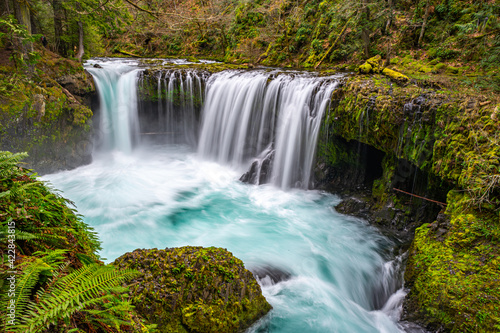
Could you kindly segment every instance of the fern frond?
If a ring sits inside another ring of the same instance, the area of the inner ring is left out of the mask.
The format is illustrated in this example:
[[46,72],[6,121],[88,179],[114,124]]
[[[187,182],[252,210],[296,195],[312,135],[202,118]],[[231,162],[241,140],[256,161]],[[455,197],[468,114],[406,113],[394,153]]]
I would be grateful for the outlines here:
[[25,152],[21,153],[13,153],[6,151],[0,151],[0,177],[5,177],[11,174],[16,170],[15,168],[18,163],[23,159],[27,157],[29,155]]
[[[16,276],[16,285],[14,297],[9,297],[8,293],[3,293],[3,295],[0,299],[0,305],[2,309],[6,309],[9,303],[13,303],[13,307],[15,310],[15,317],[18,318],[23,314],[29,302],[33,289],[38,282],[40,273],[45,270],[51,269],[51,266],[38,258],[33,261],[28,263],[23,267],[18,267],[18,269],[22,269],[22,276]],[[2,322],[6,327],[4,328],[9,328],[6,314],[2,314]]]
[[111,266],[103,266],[96,264],[87,265],[63,277],[56,281],[50,293],[39,294],[39,299],[38,303],[30,303],[28,310],[22,318],[22,323],[20,327],[26,332],[36,332],[51,324],[56,324],[59,319],[64,318],[68,318],[77,311],[81,311],[93,305],[98,304],[115,296],[108,292],[118,286],[124,281],[136,276],[138,272],[130,270],[118,270]]

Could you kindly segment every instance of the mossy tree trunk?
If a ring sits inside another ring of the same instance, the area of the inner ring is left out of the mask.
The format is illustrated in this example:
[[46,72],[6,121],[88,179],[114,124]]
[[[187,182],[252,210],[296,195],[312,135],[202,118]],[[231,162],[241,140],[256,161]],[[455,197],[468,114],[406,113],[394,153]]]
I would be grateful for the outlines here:
[[12,42],[16,53],[18,53],[16,63],[24,67],[26,64],[27,74],[32,74],[34,70],[33,66],[28,63],[29,55],[33,50],[33,45],[30,39],[28,38],[31,34],[31,20],[30,13],[29,4],[27,0],[17,0],[13,2],[13,4],[15,17],[18,23],[26,28],[27,36],[18,35],[14,35]]
[[54,13],[54,24],[55,42],[55,46],[58,53],[62,56],[66,57],[68,54],[68,46],[66,40],[65,42],[64,26],[65,10],[63,4],[65,0],[52,0],[52,4]]
[[418,46],[421,47],[424,34],[428,18],[429,14],[431,1],[429,0],[427,0],[425,12],[421,30],[418,41]]
[[362,17],[361,22],[362,27],[361,36],[363,42],[365,58],[369,58],[370,56],[370,32],[369,28],[370,12],[368,5],[369,0],[363,0],[363,5],[361,17]]

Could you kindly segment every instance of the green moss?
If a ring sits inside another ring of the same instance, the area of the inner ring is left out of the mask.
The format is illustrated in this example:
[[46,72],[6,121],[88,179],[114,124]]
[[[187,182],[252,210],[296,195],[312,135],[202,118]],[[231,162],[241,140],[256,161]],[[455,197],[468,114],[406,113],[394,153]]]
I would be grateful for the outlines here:
[[368,59],[366,62],[368,64],[373,68],[373,72],[378,73],[380,70],[381,64],[381,56],[379,55],[377,55],[373,57]]
[[492,332],[500,329],[500,264],[500,227],[498,214],[491,211],[479,211],[468,208],[470,200],[465,194],[457,192],[449,192],[446,212],[450,217],[449,226],[438,222],[420,227],[416,232],[412,246],[405,276],[406,281],[412,288],[409,296],[411,305],[422,310],[428,322],[437,325],[443,325],[452,332]]
[[433,72],[437,73],[440,72],[444,70],[446,70],[447,66],[446,64],[439,62],[441,63],[437,63],[433,68]]
[[447,66],[446,68],[446,72],[452,74],[458,74],[459,72],[459,68],[458,68],[451,66]]
[[393,80],[400,83],[405,83],[409,81],[409,77],[396,71],[392,70],[388,68],[384,68],[382,72],[382,74],[383,74],[387,76]]
[[372,66],[370,64],[366,63],[362,64],[364,65],[359,66],[359,72],[363,74],[368,74],[372,72],[373,70]]
[[143,275],[136,280],[137,284],[131,294],[133,303],[141,314],[151,322],[158,324],[159,332],[238,332],[251,324],[269,311],[271,307],[262,295],[261,290],[251,272],[245,269],[242,262],[225,249],[193,247],[182,247],[162,250],[136,250],[117,259],[114,264],[123,268],[131,268],[139,270]]

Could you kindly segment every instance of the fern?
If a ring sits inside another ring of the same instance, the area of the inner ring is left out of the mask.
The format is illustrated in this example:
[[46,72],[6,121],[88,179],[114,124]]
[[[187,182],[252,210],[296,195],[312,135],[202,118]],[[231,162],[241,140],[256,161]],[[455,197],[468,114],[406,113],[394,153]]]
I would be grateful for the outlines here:
[[84,311],[88,308],[101,303],[114,297],[110,292],[124,281],[137,275],[137,272],[130,270],[124,270],[120,271],[111,266],[104,266],[96,264],[87,265],[57,280],[54,284],[50,291],[42,289],[38,292],[38,303],[32,302],[27,306],[28,310],[21,320],[21,324],[17,327],[24,332],[38,332],[51,325],[56,325],[58,321],[65,318],[70,318],[76,311]]
[[16,172],[17,169],[16,166],[20,161],[28,156],[28,154],[24,152],[22,153],[13,153],[6,151],[0,151],[0,177],[3,178],[8,176]]
[[[6,310],[8,305],[12,300],[14,301],[15,317],[18,318],[24,313],[30,301],[33,289],[39,282],[40,275],[45,271],[50,271],[54,270],[64,257],[63,254],[67,251],[61,250],[55,250],[46,255],[41,258],[35,256],[31,257],[29,261],[22,263],[17,269],[22,271],[22,275],[17,277],[16,278],[16,282],[15,295],[11,298],[8,293],[3,290],[0,300],[0,305],[2,310]],[[1,321],[5,327],[8,325],[6,314],[2,312]],[[46,253],[38,252],[37,255]],[[8,286],[4,286],[5,290]]]

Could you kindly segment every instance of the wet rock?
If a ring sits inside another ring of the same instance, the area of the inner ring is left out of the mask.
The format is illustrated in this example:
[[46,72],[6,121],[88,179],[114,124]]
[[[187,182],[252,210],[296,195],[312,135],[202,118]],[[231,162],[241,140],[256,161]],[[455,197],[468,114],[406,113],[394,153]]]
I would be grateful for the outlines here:
[[176,332],[180,333],[193,332],[201,333],[216,332],[226,333],[243,331],[272,308],[264,297],[254,275],[244,267],[243,262],[224,249],[212,247],[208,248],[186,246],[179,248],[168,248],[164,250],[153,249],[149,250],[139,249],[119,257],[113,264],[119,267],[137,270],[143,274],[131,282],[130,298],[138,313],[152,323],[157,324],[159,332]]
[[98,68],[100,69],[103,67],[98,64],[94,64],[93,66],[94,68]]
[[272,165],[274,158],[275,153],[274,150],[269,150],[265,152],[253,162],[248,172],[242,175],[239,180],[245,183],[253,184],[258,185],[267,183],[270,181],[272,169]]
[[271,266],[258,266],[250,269],[254,275],[258,278],[261,283],[266,284],[266,282],[270,284],[276,284],[283,281],[289,280],[292,276],[291,273],[277,267]]
[[338,212],[343,214],[350,215],[366,219],[369,219],[370,215],[370,207],[369,203],[365,200],[355,197],[348,197],[342,201],[335,207]]

